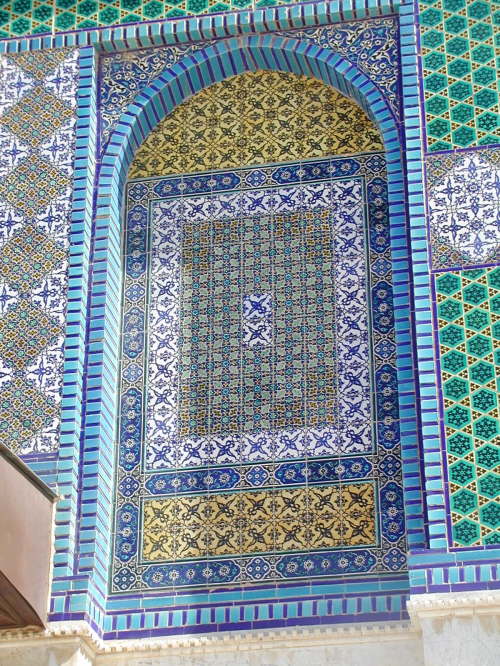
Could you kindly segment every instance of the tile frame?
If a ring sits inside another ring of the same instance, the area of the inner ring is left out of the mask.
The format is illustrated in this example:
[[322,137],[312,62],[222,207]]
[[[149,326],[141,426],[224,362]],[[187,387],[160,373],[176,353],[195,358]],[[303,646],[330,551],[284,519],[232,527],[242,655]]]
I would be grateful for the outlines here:
[[[175,73],[167,73],[139,95],[135,104],[124,113],[101,162],[95,165],[91,152],[87,151],[88,163],[82,166],[78,205],[78,213],[81,221],[83,203],[86,194],[85,207],[93,198],[96,211],[93,233],[90,309],[87,330],[86,367],[90,368],[82,396],[86,426],[82,436],[82,458],[80,468],[82,507],[76,521],[80,525],[74,574],[55,579],[52,620],[86,618],[97,632],[107,634],[107,629],[122,627],[128,636],[136,622],[131,599],[116,600],[112,605],[104,599],[109,548],[106,542],[106,515],[102,501],[110,493],[113,449],[112,412],[106,405],[113,396],[113,373],[117,371],[110,359],[109,341],[117,334],[115,313],[107,312],[102,307],[107,297],[118,303],[119,294],[116,277],[119,273],[120,263],[115,250],[119,235],[115,229],[107,238],[109,216],[117,218],[120,212],[119,194],[133,150],[165,113],[193,91],[191,82],[185,75],[187,64],[207,74],[198,56],[184,58]],[[405,431],[406,490],[418,487],[420,476],[418,465],[418,437],[415,425],[411,334],[405,334],[409,317],[408,261],[405,249],[407,242],[404,227],[404,184],[400,151],[402,125],[395,120],[379,92],[364,74],[338,56],[311,45],[302,45],[302,50],[285,57],[284,64],[277,52],[285,40],[268,35],[246,38],[245,53],[241,49],[241,39],[219,44],[214,56],[223,67],[219,75],[224,78],[249,65],[242,60],[249,54],[248,39],[253,51],[257,40],[259,51],[251,66],[281,69],[284,65],[296,72],[316,75],[355,99],[375,118],[385,137],[389,163],[391,218],[394,228],[392,247],[397,258],[395,276],[396,326],[401,333],[398,368],[404,379],[401,405]],[[81,88],[82,110],[82,139],[90,134],[95,120],[95,100],[91,77],[95,76],[95,67],[90,66],[93,49],[82,49],[86,65],[85,85]],[[414,546],[424,544],[419,501],[408,495],[412,518],[410,541]],[[328,618],[327,607],[323,621],[353,621],[352,605],[343,600],[341,617]],[[370,619],[395,619],[391,604],[377,607]],[[116,603],[132,612],[123,623],[110,618]],[[177,91],[170,92],[166,102],[160,102],[158,91],[168,83],[177,85]],[[378,605],[366,599],[356,606],[356,621],[368,617],[359,611],[367,604]],[[397,618],[404,616],[405,591],[399,594]],[[366,592],[380,589],[380,580],[366,580]],[[91,171],[96,171],[97,194],[90,189]],[[85,208],[83,228],[88,230],[91,223],[88,208]],[[96,408],[103,396],[106,401],[100,414]],[[305,618],[296,617],[289,623],[311,622]],[[278,627],[281,620],[275,618],[270,624]],[[143,112],[148,105],[152,120]],[[95,465],[98,460],[99,474],[95,476]],[[121,161],[121,171],[112,168]],[[239,621],[232,628],[243,628]]]

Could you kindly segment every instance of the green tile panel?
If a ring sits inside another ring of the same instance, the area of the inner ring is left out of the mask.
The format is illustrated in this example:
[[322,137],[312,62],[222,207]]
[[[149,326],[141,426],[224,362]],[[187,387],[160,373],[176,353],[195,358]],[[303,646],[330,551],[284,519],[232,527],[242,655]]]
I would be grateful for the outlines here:
[[37,34],[134,23],[165,18],[185,17],[259,7],[268,7],[285,4],[291,4],[291,0],[229,0],[222,2],[215,0],[171,0],[167,2],[156,0],[145,2],[141,0],[58,0],[45,2],[38,0],[0,0],[0,38],[15,37],[31,34]]
[[419,17],[427,138],[429,151],[445,150],[500,143],[499,113],[499,83],[497,74],[500,60],[500,0],[421,0],[419,4],[420,13]]
[[500,544],[500,414],[499,409],[500,387],[500,266],[496,268],[451,272],[440,275],[436,280],[437,303],[441,372],[444,407],[444,424],[447,453],[451,524],[454,547]]

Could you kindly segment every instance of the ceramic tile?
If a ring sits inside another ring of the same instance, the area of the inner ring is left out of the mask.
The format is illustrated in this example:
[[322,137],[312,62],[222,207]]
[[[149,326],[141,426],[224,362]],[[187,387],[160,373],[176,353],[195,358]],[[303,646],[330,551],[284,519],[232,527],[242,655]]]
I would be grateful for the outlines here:
[[136,178],[215,169],[227,169],[248,164],[261,164],[299,159],[304,155],[315,157],[332,154],[338,155],[358,153],[367,150],[383,150],[381,139],[364,112],[353,102],[315,79],[269,71],[245,74],[205,89],[165,118],[149,136],[137,152],[129,177]]
[[0,116],[0,143],[3,147],[0,171],[0,215],[2,231],[0,250],[2,301],[0,321],[0,351],[2,374],[0,392],[5,410],[3,418],[9,413],[16,416],[2,423],[1,439],[18,454],[55,451],[58,447],[59,407],[61,397],[64,323],[66,315],[69,217],[71,206],[75,115],[74,110],[77,79],[77,52],[66,49],[2,57],[6,95]]
[[[383,92],[391,107],[397,115],[399,107],[397,95],[398,76],[394,64],[398,57],[398,27],[395,18],[372,18],[369,22],[344,22],[340,25],[334,25],[277,34],[307,41],[324,48],[330,48],[361,69]],[[180,59],[214,43],[207,41],[199,43],[103,54],[99,61],[101,88],[100,102],[101,108],[103,147],[107,141],[121,114],[137,94],[163,72],[173,67]],[[310,80],[308,85],[298,83],[291,77],[288,89],[280,92],[279,97],[285,96],[287,105],[291,102],[290,93],[295,97],[295,103],[310,108],[307,113],[307,122],[313,125],[318,122],[323,123],[325,136],[321,140],[330,144],[330,152],[349,152],[349,145],[340,147],[328,128],[328,123],[332,120],[332,105],[338,103],[345,122],[359,122],[359,132],[364,124],[363,115],[347,106],[344,100],[340,105],[338,97],[331,89],[323,91],[318,100],[315,96],[320,90],[318,83]],[[245,116],[250,135],[246,137],[255,152],[259,149],[254,139],[252,123],[256,122],[260,132],[266,133],[266,141],[276,142],[271,118],[262,118],[262,108],[246,108]],[[277,75],[267,72],[267,80],[259,83],[255,77],[248,77],[247,87],[259,85],[261,102],[269,106],[273,93],[278,91]],[[230,115],[230,110],[216,99],[217,113],[222,114],[227,130],[242,122]],[[215,109],[208,110],[209,99],[213,103],[214,95],[206,92],[200,98],[200,111],[207,122]],[[194,133],[200,120],[195,113],[185,119],[188,124],[186,131],[191,132],[191,139],[196,139]],[[184,110],[178,114],[174,127],[166,121],[166,128],[174,129],[184,114]],[[281,129],[286,129],[288,118],[278,118],[273,120],[284,124]],[[198,132],[198,148],[206,152],[209,148],[200,141]],[[176,141],[183,141],[179,128]],[[306,105],[301,102],[302,95],[310,102]],[[300,134],[308,128],[298,126]],[[375,136],[370,136],[371,141],[379,141]],[[214,165],[202,166],[198,168],[212,168]],[[167,172],[155,170],[155,175]],[[264,146],[269,153],[272,148]],[[187,168],[183,164],[181,172]],[[297,130],[291,126],[290,131]]]
[[[221,170],[211,156],[221,137],[206,131],[213,144],[199,151],[194,131],[204,134],[218,106],[209,95],[180,107],[186,118],[179,133],[193,138],[168,156],[176,162],[167,168],[155,142],[145,141],[130,172],[142,175],[128,184],[125,239],[120,404],[120,439],[113,591],[220,586],[263,581],[281,581],[353,573],[394,571],[394,562],[404,567],[404,526],[401,481],[399,427],[385,159],[380,152],[311,160],[318,150],[327,155],[333,147],[309,140],[314,123],[305,124],[305,136],[293,132],[287,144],[287,156],[300,149],[302,161]],[[303,109],[296,92],[304,89],[303,78],[264,72],[237,77],[219,86],[217,96],[227,116],[224,160],[264,160],[250,136],[264,126],[269,133],[282,122],[291,127]],[[358,140],[340,117],[331,116],[336,144],[355,152]],[[269,156],[282,160],[281,141],[269,143]],[[307,514],[286,513],[298,497]],[[251,83],[245,95],[237,95],[239,78]],[[268,118],[261,110],[267,103],[280,108]],[[315,100],[321,107],[324,93],[314,81]],[[220,170],[189,174],[205,163]],[[296,91],[285,97],[277,81]],[[184,169],[183,175],[162,176],[171,169]],[[243,515],[257,511],[252,527]]]
[[499,112],[495,50],[498,46],[498,12],[494,12],[494,3],[487,0],[476,0],[472,2],[461,0],[423,0],[419,3],[422,64],[426,119],[427,143],[430,151],[437,151],[500,143]]
[[500,267],[450,272],[437,277],[436,282],[441,372],[444,409],[444,424],[447,452],[451,518],[454,545],[459,547],[500,544],[500,504],[498,500],[500,489],[500,477],[498,473],[500,458],[499,366],[500,360]]
[[427,161],[428,205],[430,220],[430,233],[433,268],[463,267],[500,261],[500,159],[498,151],[488,149],[429,157]]

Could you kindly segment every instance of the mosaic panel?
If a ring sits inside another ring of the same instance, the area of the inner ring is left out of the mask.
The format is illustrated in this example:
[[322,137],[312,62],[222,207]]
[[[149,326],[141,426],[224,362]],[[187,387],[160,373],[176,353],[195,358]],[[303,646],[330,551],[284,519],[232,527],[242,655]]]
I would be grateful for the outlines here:
[[426,162],[430,224],[430,233],[433,268],[465,267],[481,264],[499,262],[500,255],[500,152],[492,149],[485,149],[428,157]]
[[[322,47],[332,49],[357,66],[379,87],[390,105],[398,113],[397,91],[398,70],[394,65],[398,60],[398,31],[397,20],[393,18],[375,18],[363,21],[350,22],[311,29],[277,33],[281,35],[309,41]],[[165,70],[173,66],[184,56],[213,43],[208,41],[191,45],[127,51],[102,55],[99,62],[101,86],[100,110],[102,122],[102,144],[105,145],[122,112],[138,93]],[[284,83],[277,74],[273,82],[282,96],[286,93]],[[265,95],[270,95],[259,86],[254,98],[254,106]],[[317,100],[309,99],[310,104],[303,103],[303,111],[312,103],[317,107]],[[152,175],[159,175],[163,171],[157,171]],[[330,88],[330,96],[335,94]],[[309,94],[314,92],[311,86]]]
[[58,448],[59,408],[62,376],[64,331],[66,303],[68,234],[71,203],[77,75],[77,51],[62,49],[40,53],[10,56],[1,62],[4,95],[0,99],[0,356],[0,440],[19,454],[51,452]]
[[420,29],[428,150],[435,151],[474,146],[500,143],[499,116],[499,100],[497,82],[497,66],[494,58],[498,56],[500,15],[498,2],[494,0],[420,0]]
[[211,169],[225,169],[245,165],[300,159],[305,155],[316,157],[332,154],[349,154],[383,149],[380,135],[366,115],[355,103],[316,79],[273,71],[259,71],[246,73],[206,88],[191,99],[178,107],[153,130],[137,152],[129,175],[131,179],[176,173],[186,173]]
[[436,277],[437,308],[444,415],[444,429],[446,439],[453,545],[459,547],[498,544],[500,539],[500,415],[498,402],[500,391],[500,267],[449,272]]
[[[401,570],[406,562],[401,470],[385,161],[381,153],[351,157],[134,181],[128,185],[121,382],[120,441],[112,592],[169,587],[188,588]],[[245,341],[249,323],[264,325],[254,346]],[[256,514],[251,526],[243,516]]]

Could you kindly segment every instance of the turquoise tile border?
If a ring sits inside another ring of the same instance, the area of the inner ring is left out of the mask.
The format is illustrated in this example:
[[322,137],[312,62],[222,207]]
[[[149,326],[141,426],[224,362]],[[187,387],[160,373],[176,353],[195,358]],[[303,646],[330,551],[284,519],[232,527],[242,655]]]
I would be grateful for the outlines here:
[[60,576],[73,576],[77,545],[80,469],[80,445],[85,367],[86,314],[88,293],[89,251],[91,242],[92,200],[88,193],[93,178],[89,176],[92,160],[88,165],[88,158],[95,148],[96,130],[94,56],[92,49],[82,49],[79,54],[79,76],[74,173],[74,184],[70,234],[70,247],[65,347],[65,359],[62,394],[61,425],[59,456],[57,466],[57,491],[63,498],[58,502],[55,516],[56,530],[53,577],[55,582]]
[[416,333],[417,372],[419,391],[423,455],[419,466],[425,491],[424,495],[417,487],[410,489],[418,512],[424,508],[429,547],[443,547],[443,538],[446,534],[444,520],[432,512],[444,504],[444,497],[441,489],[433,482],[444,479],[439,440],[437,436],[439,427],[437,409],[437,379],[434,369],[434,352],[432,336],[432,303],[424,198],[423,155],[423,120],[421,116],[420,95],[417,76],[418,66],[417,29],[415,19],[417,8],[417,2],[410,2],[401,7],[401,40],[403,83],[403,97],[408,183],[408,209],[412,254],[411,252],[414,292],[414,310]]
[[328,2],[319,2],[301,3],[253,10],[249,10],[179,19],[170,19],[97,29],[89,29],[43,36],[27,36],[14,39],[0,39],[0,53],[7,52],[11,53],[69,46],[92,46],[110,52],[127,48],[140,48],[164,44],[167,45],[219,38],[224,38],[256,32],[262,32],[312,26],[397,13],[401,0],[332,0]]

